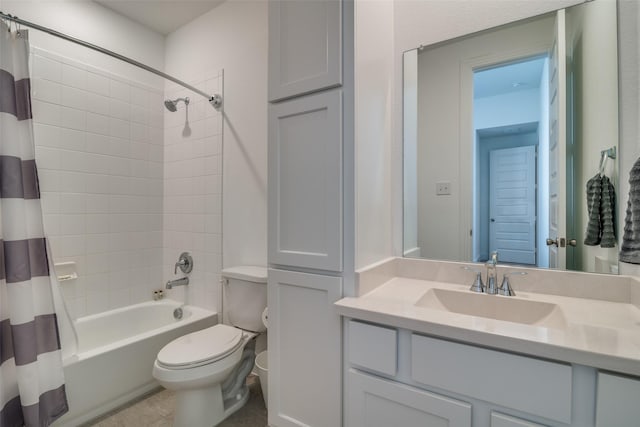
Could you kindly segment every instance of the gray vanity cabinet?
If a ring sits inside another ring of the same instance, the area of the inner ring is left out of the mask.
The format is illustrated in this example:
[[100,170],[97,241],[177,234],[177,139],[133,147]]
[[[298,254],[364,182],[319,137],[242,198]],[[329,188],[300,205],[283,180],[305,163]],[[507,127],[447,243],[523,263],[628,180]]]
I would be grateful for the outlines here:
[[269,5],[269,60],[268,99],[272,102],[341,85],[342,81],[342,2],[338,0],[270,0]]

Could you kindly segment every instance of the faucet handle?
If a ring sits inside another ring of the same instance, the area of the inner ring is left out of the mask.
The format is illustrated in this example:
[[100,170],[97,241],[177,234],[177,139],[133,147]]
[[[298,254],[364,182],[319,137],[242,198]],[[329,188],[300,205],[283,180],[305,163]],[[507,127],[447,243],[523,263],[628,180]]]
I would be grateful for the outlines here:
[[485,287],[483,282],[482,279],[482,274],[481,270],[472,267],[466,266],[462,266],[461,269],[474,272],[476,275],[476,277],[470,289],[470,291],[475,292],[482,293],[485,291]]
[[184,252],[180,254],[179,259],[176,263],[174,267],[174,274],[177,274],[177,269],[180,268],[182,272],[187,274],[191,272],[193,268],[193,260],[191,256],[188,252]]
[[506,296],[516,296],[515,292],[512,288],[509,280],[509,276],[522,275],[522,276],[527,275],[527,272],[512,272],[503,274],[503,280],[498,290],[498,294]]

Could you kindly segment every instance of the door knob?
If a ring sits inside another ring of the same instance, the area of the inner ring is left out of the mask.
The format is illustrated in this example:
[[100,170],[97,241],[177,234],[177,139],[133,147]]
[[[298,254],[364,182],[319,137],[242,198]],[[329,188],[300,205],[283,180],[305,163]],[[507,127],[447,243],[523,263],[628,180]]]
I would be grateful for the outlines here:
[[558,241],[557,237],[556,239],[547,238],[546,241],[546,245],[549,246],[554,246],[558,247]]
[[570,246],[576,247],[577,245],[577,240],[575,239],[569,239],[567,243]]
[[495,222],[495,219],[493,218],[490,219],[491,222]]

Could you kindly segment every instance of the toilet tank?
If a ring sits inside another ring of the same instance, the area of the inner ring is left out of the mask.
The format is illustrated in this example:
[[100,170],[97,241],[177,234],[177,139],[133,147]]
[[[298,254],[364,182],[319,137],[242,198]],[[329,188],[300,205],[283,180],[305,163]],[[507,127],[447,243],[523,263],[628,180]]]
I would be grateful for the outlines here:
[[261,317],[263,312],[267,305],[267,268],[255,266],[239,266],[221,270],[224,281],[225,301],[225,307],[230,323],[234,326],[243,329],[256,332],[262,332],[266,330]]

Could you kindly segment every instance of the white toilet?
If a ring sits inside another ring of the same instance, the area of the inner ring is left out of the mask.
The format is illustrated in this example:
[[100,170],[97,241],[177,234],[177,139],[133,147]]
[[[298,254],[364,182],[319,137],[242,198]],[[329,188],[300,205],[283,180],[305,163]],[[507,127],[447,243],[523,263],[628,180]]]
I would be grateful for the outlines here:
[[266,267],[242,266],[222,270],[225,289],[225,308],[232,326],[221,324],[185,335],[172,341],[159,351],[153,369],[153,375],[163,387],[176,392],[176,411],[174,421],[174,427],[208,427],[215,426],[244,405],[249,397],[249,391],[245,383],[246,378],[253,368],[255,356],[255,337],[266,329],[260,317],[267,304],[267,271]]

